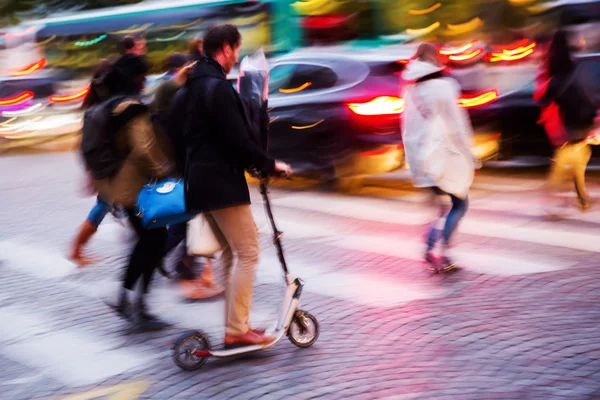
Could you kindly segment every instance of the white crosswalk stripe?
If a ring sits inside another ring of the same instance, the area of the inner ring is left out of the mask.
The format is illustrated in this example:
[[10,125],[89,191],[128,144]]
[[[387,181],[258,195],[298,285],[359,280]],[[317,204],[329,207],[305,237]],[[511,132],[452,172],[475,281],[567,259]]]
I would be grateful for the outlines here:
[[122,341],[97,336],[89,332],[83,333],[71,328],[53,331],[48,328],[53,323],[46,317],[29,312],[20,307],[1,307],[0,312],[0,340],[2,344],[0,351],[5,356],[40,370],[66,385],[78,386],[92,384],[122,373],[141,369],[153,360],[152,352],[142,348],[122,348]]
[[[286,220],[280,224],[280,228],[285,232],[285,237],[300,239],[311,239],[318,241],[322,238],[326,238],[328,245],[336,246],[351,251],[356,251],[380,254],[415,261],[422,260],[424,249],[424,243],[417,239],[409,241],[391,238],[385,235],[348,235],[342,230],[338,230],[316,226],[305,219],[303,222]],[[467,246],[461,246],[453,252],[461,262],[461,267],[478,273],[494,275],[518,275],[552,271],[570,268],[574,263],[558,262],[551,258],[538,255],[514,254],[509,255],[499,252],[495,253],[488,249],[484,252],[471,249]]]
[[[427,207],[385,200],[369,199],[349,199],[338,196],[327,195],[315,196],[296,194],[273,200],[273,205],[305,210],[323,212],[328,214],[362,220],[405,225],[421,225],[433,222],[436,218],[435,212]],[[460,231],[466,233],[485,237],[514,240],[586,251],[593,252],[600,252],[600,247],[597,243],[597,229],[579,227],[575,229],[562,226],[558,223],[545,222],[540,219],[530,221],[517,218],[512,219],[503,217],[502,222],[470,217],[469,213],[461,223]],[[505,202],[492,203],[487,209],[491,211],[501,208],[507,208],[519,212],[523,209],[531,211],[531,206],[527,204],[511,203]],[[301,224],[294,228],[308,236],[312,233],[318,235],[309,223]],[[582,216],[588,222],[593,222],[597,218],[600,225],[600,213],[596,211]],[[473,207],[480,205],[485,209],[485,200]],[[315,224],[319,225],[319,220],[314,220]],[[258,212],[256,217],[261,218]],[[297,218],[290,222],[296,222]]]
[[76,265],[64,258],[64,256],[57,251],[40,245],[25,245],[15,241],[0,241],[0,261],[4,261],[9,266],[19,266],[19,270],[28,274],[42,279],[47,278],[58,278],[66,276],[73,272],[76,268]]

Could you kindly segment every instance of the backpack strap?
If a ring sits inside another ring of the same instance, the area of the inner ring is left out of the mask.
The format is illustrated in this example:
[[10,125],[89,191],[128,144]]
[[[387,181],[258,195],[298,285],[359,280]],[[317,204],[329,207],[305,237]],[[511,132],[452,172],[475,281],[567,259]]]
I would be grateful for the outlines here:
[[116,96],[108,100],[107,108],[110,114],[109,119],[110,128],[115,132],[128,123],[132,119],[139,115],[149,111],[148,107],[137,99],[130,96]]

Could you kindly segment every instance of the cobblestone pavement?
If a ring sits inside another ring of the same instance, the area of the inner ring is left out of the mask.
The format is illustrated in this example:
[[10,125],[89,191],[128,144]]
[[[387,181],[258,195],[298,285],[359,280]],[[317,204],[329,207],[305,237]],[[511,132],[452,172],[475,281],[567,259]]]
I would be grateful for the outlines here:
[[[472,193],[471,208],[456,238],[455,256],[463,268],[455,274],[430,275],[421,263],[423,234],[434,215],[420,194],[399,184],[399,189],[364,188],[361,196],[341,195],[311,190],[272,189],[276,219],[284,233],[285,250],[291,270],[306,281],[302,307],[319,318],[322,333],[314,347],[299,350],[286,340],[270,350],[234,359],[209,360],[202,370],[192,373],[180,371],[171,360],[171,345],[180,332],[201,328],[216,347],[222,338],[223,299],[193,303],[182,300],[177,287],[162,277],[156,277],[151,300],[152,310],[175,326],[160,333],[128,335],[125,324],[107,308],[103,300],[117,292],[118,277],[131,245],[131,232],[108,216],[90,245],[90,251],[102,256],[102,262],[85,269],[76,269],[64,256],[76,229],[95,199],[79,195],[79,167],[73,154],[0,157],[0,224],[0,399],[58,398],[63,399],[121,398],[186,399],[322,398],[327,399],[600,399],[600,260],[600,207],[583,214],[573,208],[565,221],[548,222],[539,217],[544,203],[540,175],[479,176]],[[257,276],[252,318],[257,326],[274,321],[282,293],[279,269],[259,197],[255,196],[255,214],[264,250]],[[600,197],[600,186],[591,178],[591,194]],[[222,281],[217,264],[215,277]]]

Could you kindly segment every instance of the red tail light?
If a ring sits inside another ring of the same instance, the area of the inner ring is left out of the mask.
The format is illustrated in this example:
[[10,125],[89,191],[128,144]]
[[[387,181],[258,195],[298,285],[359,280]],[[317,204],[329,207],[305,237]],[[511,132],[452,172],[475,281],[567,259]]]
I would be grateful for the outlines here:
[[464,61],[472,59],[476,57],[482,53],[483,51],[482,49],[478,49],[468,53],[456,55],[451,55],[450,54],[449,59],[453,61]]
[[465,52],[475,46],[475,44],[479,41],[475,40],[471,42],[464,45],[460,47],[448,48],[443,48],[439,50],[439,54],[448,56],[451,55],[456,55],[461,54]]
[[532,42],[526,46],[522,45],[512,49],[504,49],[500,52],[491,52],[489,56],[489,62],[510,61],[514,61],[522,59],[532,54],[536,46],[536,42]]
[[0,99],[0,106],[4,106],[17,105],[22,103],[34,97],[34,93],[30,91],[27,91],[20,94],[10,98],[6,98]]
[[[365,116],[388,115],[397,115],[403,113],[405,104],[404,99],[391,96],[380,96],[368,102],[362,103],[351,103],[347,105],[350,110],[356,114]],[[458,101],[459,106],[466,108],[478,107],[493,102],[498,96],[498,92],[493,90],[474,96],[467,96],[459,98]]]
[[382,115],[390,115],[401,114],[404,110],[404,100],[401,98],[390,96],[380,96],[368,102],[362,103],[352,103],[348,104],[348,108],[357,115],[369,116]]
[[527,38],[525,38],[515,42],[503,46],[495,45],[492,46],[494,50],[498,51],[509,50],[513,50],[526,45],[530,42]]
[[484,105],[489,103],[495,100],[498,96],[498,92],[495,90],[487,92],[471,97],[462,97],[458,99],[458,102],[461,107],[468,108],[476,107]]
[[49,97],[50,101],[59,103],[68,102],[81,99],[86,96],[89,92],[89,88],[85,89],[72,95],[53,95]]
[[9,75],[12,76],[22,76],[30,74],[41,69],[45,67],[46,63],[46,58],[42,58],[41,60],[35,63],[20,71],[11,72]]

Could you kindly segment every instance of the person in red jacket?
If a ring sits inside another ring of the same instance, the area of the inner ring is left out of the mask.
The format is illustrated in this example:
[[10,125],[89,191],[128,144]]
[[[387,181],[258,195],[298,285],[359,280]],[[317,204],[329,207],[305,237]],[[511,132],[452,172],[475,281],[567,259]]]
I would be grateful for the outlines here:
[[[562,191],[567,182],[573,182],[581,210],[587,210],[590,206],[590,201],[585,182],[585,172],[591,156],[591,150],[587,141],[587,137],[592,127],[595,111],[595,107],[586,92],[577,70],[577,66],[572,59],[568,43],[567,33],[559,30],[554,36],[547,53],[546,62],[536,78],[536,89],[534,93],[534,99],[539,103],[542,110],[539,123],[543,124],[550,142],[555,149],[549,181],[550,194],[556,195],[558,191]],[[565,208],[569,204],[559,205],[556,200],[550,200],[558,206],[546,211],[546,217],[554,219],[561,218]],[[586,114],[581,110],[589,110]]]

